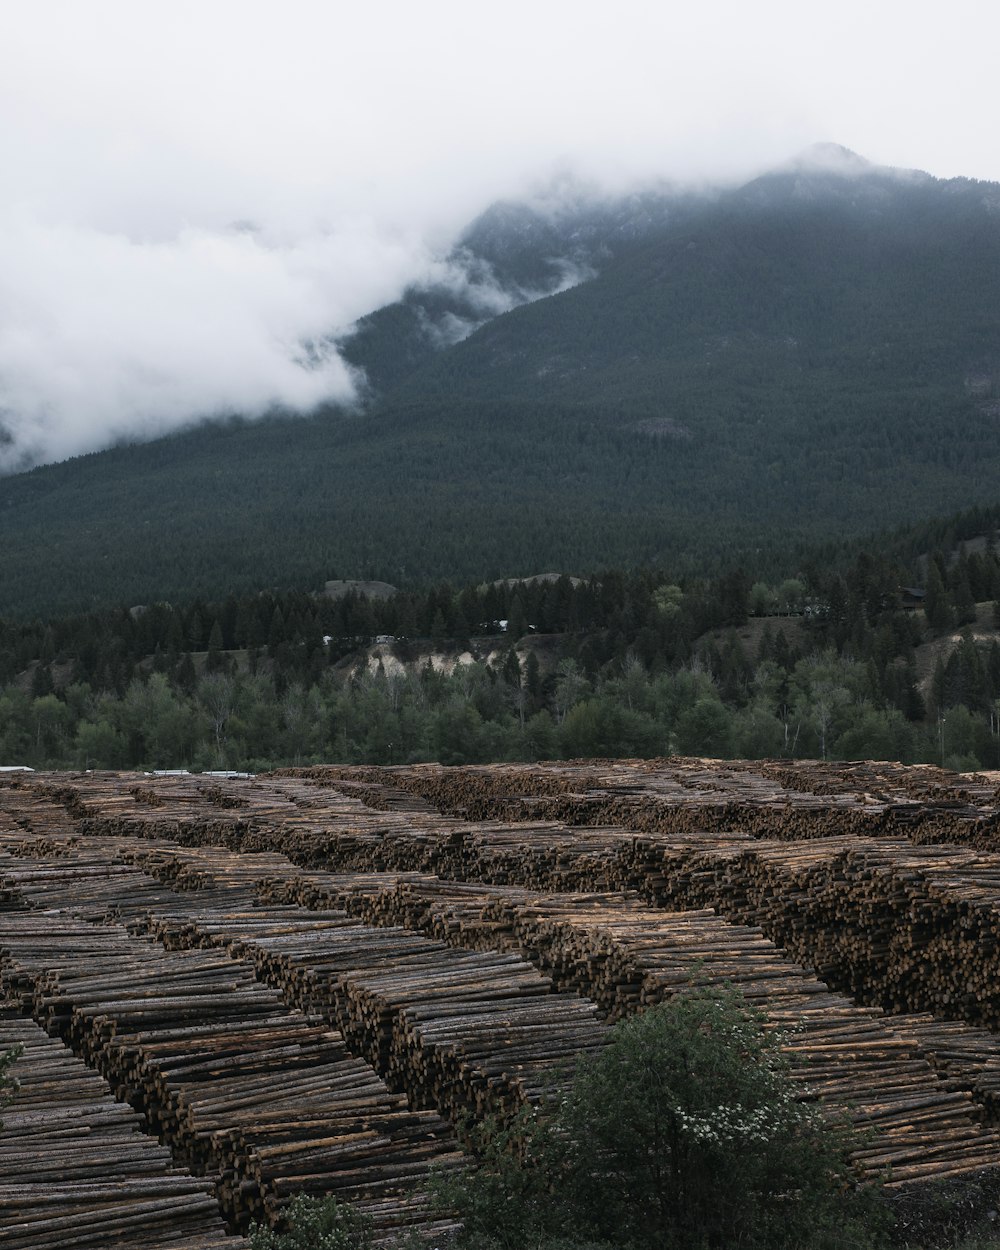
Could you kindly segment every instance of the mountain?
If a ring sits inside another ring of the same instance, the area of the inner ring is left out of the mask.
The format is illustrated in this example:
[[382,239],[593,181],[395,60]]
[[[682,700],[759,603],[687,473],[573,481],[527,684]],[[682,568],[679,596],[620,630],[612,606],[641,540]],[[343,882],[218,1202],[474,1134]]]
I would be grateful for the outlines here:
[[373,578],[404,586],[439,578],[475,580],[555,568],[576,574],[611,565],[657,564],[674,572],[776,566],[796,548],[997,500],[1000,457],[1000,185],[878,168],[828,145],[740,187],[704,194],[665,189],[615,200],[568,194],[530,205],[499,204],[470,226],[437,286],[416,290],[364,320],[344,351],[369,377],[370,402],[363,416],[327,411],[308,418],[206,426],[143,446],[122,447],[0,481],[0,615],[210,594],[265,585],[319,587],[330,578]]
[[379,398],[433,358],[443,348],[458,343],[499,314],[569,288],[592,277],[609,261],[666,229],[693,207],[705,203],[708,196],[663,185],[655,190],[612,198],[585,191],[573,183],[552,185],[532,203],[501,201],[491,206],[462,233],[437,282],[412,287],[399,302],[364,316],[341,348],[347,361],[365,373],[370,397]]

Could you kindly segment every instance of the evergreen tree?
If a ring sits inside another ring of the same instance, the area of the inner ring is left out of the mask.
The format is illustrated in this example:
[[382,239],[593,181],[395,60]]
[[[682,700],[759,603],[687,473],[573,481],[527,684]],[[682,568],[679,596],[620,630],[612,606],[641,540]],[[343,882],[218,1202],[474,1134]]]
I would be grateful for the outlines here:
[[220,620],[215,618],[208,640],[208,648],[206,660],[206,668],[211,672],[215,672],[226,666],[225,658],[222,653],[223,643],[223,634]]
[[941,632],[951,627],[954,621],[954,615],[949,597],[947,593],[938,560],[932,556],[928,561],[926,592],[924,604],[924,610],[928,625],[936,632]]
[[510,604],[507,631],[507,637],[512,644],[520,640],[527,631],[528,624],[523,601],[520,593],[515,593]]

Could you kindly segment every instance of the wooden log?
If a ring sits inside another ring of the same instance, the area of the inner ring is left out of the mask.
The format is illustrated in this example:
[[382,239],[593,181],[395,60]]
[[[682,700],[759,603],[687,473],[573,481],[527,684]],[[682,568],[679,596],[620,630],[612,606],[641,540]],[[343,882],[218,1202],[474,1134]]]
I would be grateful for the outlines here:
[[[342,1156],[368,1158],[369,1176],[384,1203],[388,1189],[404,1197],[432,1166],[455,1167],[461,1158],[438,1116],[408,1111],[402,1097],[392,1095],[367,1065],[348,1054],[340,1037],[320,1022],[286,1011],[275,993],[258,985],[252,973],[216,950],[168,952],[111,924],[99,928],[73,921],[64,910],[58,921],[26,912],[5,924],[5,982],[14,968],[24,984],[33,985],[32,1010],[49,1028],[62,1031],[84,1055],[142,1107],[152,1129],[174,1144],[176,1155],[197,1170],[218,1177],[220,1195],[235,1225],[264,1216],[289,1173],[278,1152],[267,1153],[277,1131],[287,1139],[291,1127],[304,1144],[329,1141],[336,1134],[344,1141],[325,1174],[328,1188],[336,1192]],[[368,1148],[358,1151],[358,1114],[391,1151],[399,1152],[401,1142],[416,1142],[418,1154],[401,1166],[395,1180]],[[351,1189],[363,1208],[364,1196],[355,1183]],[[67,886],[67,909],[72,903],[74,883]]]
[[179,1250],[217,1250],[244,1245],[243,1238],[226,1235],[211,1183],[178,1170],[168,1150],[143,1131],[142,1119],[130,1108],[114,1101],[110,1087],[60,1042],[9,1009],[0,1009],[0,1051],[18,1045],[24,1050],[14,1069],[20,1085],[4,1114],[4,1130],[0,1138],[0,1215],[5,1247],[46,1247],[53,1250],[69,1245],[171,1246]]
[[[413,928],[448,947],[525,951],[557,988],[589,995],[615,1016],[675,993],[685,982],[685,960],[709,958],[715,976],[734,979],[773,1015],[806,1018],[820,1097],[846,1099],[855,1066],[889,1092],[878,1123],[903,1133],[922,1112],[904,1104],[914,1073],[939,1073],[960,1102],[930,1102],[941,1141],[966,1133],[970,1091],[985,1109],[996,1095],[987,1043],[965,1024],[964,1041],[950,1048],[920,1022],[928,1008],[979,1024],[995,1022],[999,933],[994,912],[1000,866],[989,847],[996,841],[997,790],[988,782],[885,765],[748,764],[682,761],[585,762],[553,768],[333,769],[217,785],[195,778],[131,779],[113,778],[33,779],[18,787],[0,845],[75,858],[75,888],[94,919],[115,913],[133,924],[152,917],[166,945],[226,948],[246,960],[294,1001],[343,1013],[356,1041],[432,1100],[451,1083],[472,1106],[502,1105],[512,1084],[485,1048],[465,1056],[465,1067],[427,1058],[442,1037],[466,1047],[479,1022],[473,983],[456,970],[422,1001],[409,997],[422,985],[415,948],[407,948],[413,971],[399,972],[402,947],[377,943],[368,980],[337,957],[338,942],[355,922]],[[723,939],[721,921],[705,943],[694,920],[658,934],[638,916],[640,899],[657,914],[715,908],[756,934],[772,937],[819,978],[781,967],[747,937]],[[825,990],[824,980],[910,1016],[872,1040],[862,1011],[843,1034],[845,1002]],[[26,889],[38,905],[57,904],[59,888],[41,861],[17,883],[3,860],[5,898]],[[58,985],[21,982],[14,975],[11,990],[37,999],[60,1027],[66,1027],[66,1000]],[[110,837],[148,873],[134,879],[135,895],[99,863]],[[532,1090],[533,1022],[528,1007],[515,1013],[526,1047],[519,1088]],[[275,906],[288,901],[327,909],[309,928]],[[369,885],[330,894],[330,870],[369,877]],[[96,999],[79,1005],[104,1045],[108,1026]],[[256,899],[266,899],[273,928],[261,930]],[[373,873],[393,875],[392,889],[373,886]],[[179,909],[165,887],[192,892]],[[405,1020],[421,1031],[418,1059]],[[428,881],[451,876],[445,898]],[[572,911],[585,894],[592,898],[586,917]],[[142,1014],[147,1006],[133,997],[126,1010]],[[88,845],[96,856],[89,866],[78,859]],[[489,1011],[501,1011],[504,995],[494,994]],[[198,995],[178,995],[194,1012]]]

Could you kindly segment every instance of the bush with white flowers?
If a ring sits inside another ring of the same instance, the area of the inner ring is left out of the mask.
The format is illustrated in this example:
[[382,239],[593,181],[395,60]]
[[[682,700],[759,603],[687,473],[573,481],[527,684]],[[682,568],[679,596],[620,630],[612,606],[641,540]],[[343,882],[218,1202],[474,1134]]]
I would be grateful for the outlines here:
[[549,1112],[527,1112],[507,1127],[488,1126],[480,1136],[481,1165],[459,1185],[449,1185],[448,1198],[458,1204],[466,1225],[461,1244],[472,1250],[522,1250],[526,1248],[628,1247],[632,1250],[861,1250],[882,1245],[884,1219],[876,1190],[858,1186],[848,1160],[853,1138],[797,1097],[776,1037],[736,990],[695,989],[617,1025],[607,1048],[580,1066],[566,1096]]

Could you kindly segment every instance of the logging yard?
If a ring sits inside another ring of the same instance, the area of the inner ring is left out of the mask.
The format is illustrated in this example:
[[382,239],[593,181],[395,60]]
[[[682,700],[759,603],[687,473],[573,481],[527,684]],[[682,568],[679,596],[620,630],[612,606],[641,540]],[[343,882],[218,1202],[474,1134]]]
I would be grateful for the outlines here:
[[0,1052],[22,1048],[11,1070],[19,1085],[0,1114],[0,1241],[11,1250],[88,1246],[215,1250],[244,1246],[251,1223],[275,1224],[295,1194],[334,1195],[371,1217],[377,1244],[409,1230],[446,1237],[456,1221],[427,1198],[427,1178],[462,1168],[470,1123],[505,1118],[558,1092],[575,1057],[599,1053],[613,1024],[699,983],[735,986],[780,1034],[798,1097],[858,1126],[857,1170],[916,1202],[930,1186],[975,1187],[1000,1176],[1000,774],[953,774],[932,766],[674,759],[487,766],[317,767],[252,776],[8,772],[0,776]]

